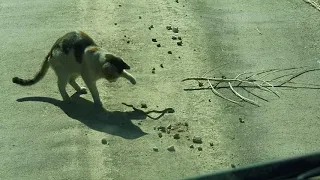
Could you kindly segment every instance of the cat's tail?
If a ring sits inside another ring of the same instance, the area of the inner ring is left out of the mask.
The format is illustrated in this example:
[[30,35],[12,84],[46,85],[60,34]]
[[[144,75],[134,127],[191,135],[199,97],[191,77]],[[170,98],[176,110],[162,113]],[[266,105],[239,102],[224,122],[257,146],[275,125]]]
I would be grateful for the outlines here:
[[43,61],[41,69],[40,69],[34,77],[33,79],[22,79],[18,77],[16,77],[12,78],[12,82],[16,84],[18,84],[22,86],[30,86],[35,84],[41,80],[44,77],[48,70],[50,66],[49,62],[49,58],[51,55],[51,51],[45,58],[45,60]]

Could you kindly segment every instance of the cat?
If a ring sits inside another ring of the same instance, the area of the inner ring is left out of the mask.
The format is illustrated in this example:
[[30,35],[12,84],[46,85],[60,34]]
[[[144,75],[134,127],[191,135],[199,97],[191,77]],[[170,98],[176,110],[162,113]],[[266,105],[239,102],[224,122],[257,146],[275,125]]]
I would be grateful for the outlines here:
[[136,80],[131,74],[126,71],[130,69],[130,66],[123,61],[123,59],[108,52],[102,48],[98,47],[91,37],[90,37],[85,33],[81,31],[72,31],[59,38],[54,44],[42,64],[41,68],[35,76],[31,79],[22,79],[18,77],[11,78],[13,83],[23,86],[30,86],[35,84],[43,78],[47,72],[50,66],[51,66],[57,76],[57,82],[59,91],[64,102],[72,102],[66,90],[66,87],[68,83],[79,93],[86,94],[87,92],[86,88],[80,87],[76,81],[75,81],[77,77],[81,76],[89,90],[92,96],[95,105],[102,106],[102,104],[96,84],[97,80],[104,78],[110,82],[115,82],[120,76],[128,80],[133,84],[136,84]]

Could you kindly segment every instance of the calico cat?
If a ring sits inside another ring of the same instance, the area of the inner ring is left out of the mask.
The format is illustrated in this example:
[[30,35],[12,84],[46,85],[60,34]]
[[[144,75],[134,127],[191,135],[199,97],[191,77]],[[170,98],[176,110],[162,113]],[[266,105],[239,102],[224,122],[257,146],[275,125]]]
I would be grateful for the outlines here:
[[130,69],[130,66],[124,62],[121,58],[116,56],[97,46],[93,39],[85,33],[81,31],[73,31],[75,32],[70,32],[61,37],[56,41],[43,62],[40,71],[35,75],[33,79],[27,79],[27,80],[16,77],[12,78],[12,82],[24,86],[28,86],[33,85],[40,81],[45,75],[50,66],[51,66],[57,76],[58,82],[57,82],[60,94],[65,102],[70,102],[70,98],[66,91],[67,82],[79,93],[83,94],[88,93],[84,87],[80,87],[75,81],[77,77],[81,76],[89,90],[96,105],[102,106],[102,103],[100,99],[96,84],[97,79],[106,78],[110,82],[115,82],[120,76],[128,80],[133,84],[136,84],[136,80],[131,74],[126,71]]

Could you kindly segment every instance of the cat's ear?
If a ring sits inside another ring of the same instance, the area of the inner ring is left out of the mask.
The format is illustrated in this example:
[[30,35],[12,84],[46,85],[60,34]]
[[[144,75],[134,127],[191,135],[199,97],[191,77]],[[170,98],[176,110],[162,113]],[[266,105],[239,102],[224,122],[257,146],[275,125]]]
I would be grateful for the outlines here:
[[111,54],[106,54],[105,57],[107,62],[109,62],[115,66],[119,71],[122,71],[124,69],[130,69],[130,66],[124,62],[122,58],[115,56]]
[[109,62],[106,62],[102,67],[103,72],[108,75],[113,75],[117,74],[117,70],[115,66]]
[[122,69],[125,69],[130,70],[130,66],[123,61],[124,65],[123,64],[124,68]]

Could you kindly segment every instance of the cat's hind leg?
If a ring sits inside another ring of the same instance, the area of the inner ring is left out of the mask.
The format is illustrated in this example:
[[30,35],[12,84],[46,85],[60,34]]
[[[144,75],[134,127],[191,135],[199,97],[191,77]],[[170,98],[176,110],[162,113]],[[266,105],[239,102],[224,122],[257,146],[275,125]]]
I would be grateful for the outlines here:
[[66,86],[68,82],[69,78],[69,76],[63,75],[59,75],[58,78],[58,85],[59,91],[62,97],[65,102],[70,102],[71,100],[66,90]]
[[73,75],[74,76],[71,76],[69,80],[69,84],[79,93],[82,94],[87,94],[87,91],[85,87],[80,87],[78,83],[76,81],[77,76]]

